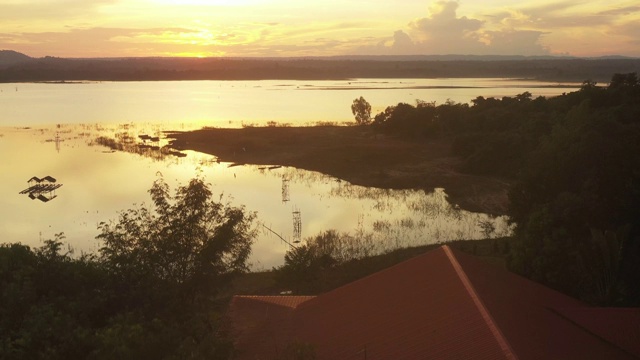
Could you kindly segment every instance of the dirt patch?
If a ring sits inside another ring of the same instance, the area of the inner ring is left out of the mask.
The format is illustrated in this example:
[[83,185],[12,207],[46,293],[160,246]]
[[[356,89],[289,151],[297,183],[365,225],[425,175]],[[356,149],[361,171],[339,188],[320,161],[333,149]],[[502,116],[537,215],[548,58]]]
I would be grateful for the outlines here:
[[369,127],[318,126],[314,127],[261,127],[238,129],[206,129],[188,132],[174,132],[167,136],[177,139],[173,146],[178,149],[187,149],[214,155],[222,161],[240,164],[273,165],[290,166],[324,173],[362,186],[398,189],[422,189],[430,191],[438,187],[445,188],[451,202],[467,210],[484,212],[497,215],[506,214],[508,200],[507,195],[509,184],[498,178],[476,176],[460,173],[456,169],[461,160],[450,154],[450,139],[412,141],[374,133]]

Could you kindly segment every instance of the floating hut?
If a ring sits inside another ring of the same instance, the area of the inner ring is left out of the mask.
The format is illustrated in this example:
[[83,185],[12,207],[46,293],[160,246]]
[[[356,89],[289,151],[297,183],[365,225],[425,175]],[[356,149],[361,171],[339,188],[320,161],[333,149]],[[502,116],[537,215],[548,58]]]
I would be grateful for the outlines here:
[[28,180],[29,187],[21,191],[20,190],[20,194],[28,194],[28,197],[33,200],[37,199],[43,202],[47,202],[57,197],[55,191],[63,185],[58,183],[56,179],[50,176],[46,176],[43,178],[39,178],[34,176]]

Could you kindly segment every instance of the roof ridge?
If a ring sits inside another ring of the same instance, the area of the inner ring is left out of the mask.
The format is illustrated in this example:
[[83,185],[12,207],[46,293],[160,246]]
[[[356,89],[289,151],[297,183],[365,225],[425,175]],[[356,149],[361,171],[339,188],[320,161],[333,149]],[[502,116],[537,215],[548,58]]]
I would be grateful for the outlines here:
[[512,360],[518,360],[518,357],[512,349],[509,343],[496,324],[488,310],[483,303],[461,265],[460,265],[451,249],[448,245],[443,245],[442,248],[467,292],[473,301],[483,318],[483,319],[502,350],[507,359]]

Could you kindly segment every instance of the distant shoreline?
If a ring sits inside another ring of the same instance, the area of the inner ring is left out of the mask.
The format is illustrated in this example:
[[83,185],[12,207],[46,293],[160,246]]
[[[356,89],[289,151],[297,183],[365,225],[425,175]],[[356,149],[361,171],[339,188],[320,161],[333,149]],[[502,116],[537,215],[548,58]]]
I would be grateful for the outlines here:
[[613,73],[640,72],[640,58],[605,58],[591,59],[569,58],[520,58],[498,57],[492,60],[475,57],[441,58],[437,60],[422,57],[392,58],[340,58],[202,58],[130,58],[96,59],[31,58],[25,56],[9,61],[0,61],[0,83],[29,82],[114,81],[224,80],[320,80],[442,78],[508,78],[563,82],[582,82],[588,80],[608,83]]
[[[338,86],[312,87],[308,88],[302,87],[296,90],[307,91],[319,91],[323,90],[340,91],[367,90],[432,90],[479,89],[491,89],[495,86],[447,86],[437,85],[435,86],[393,86],[389,87],[375,86],[343,87]],[[141,82],[138,80],[124,80],[120,81],[102,80],[74,80],[70,81],[64,80],[57,80],[53,81],[40,81],[16,82],[16,84],[40,84],[63,85],[93,84],[105,82]],[[568,82],[563,84],[558,82],[550,81],[548,85],[536,85],[535,88],[546,89],[562,89],[575,90],[579,89],[579,84],[574,82]],[[149,82],[196,81],[262,81],[260,80],[149,80]],[[524,90],[531,89],[531,86],[521,86],[523,85],[513,86],[503,85],[499,88],[520,88]],[[329,80],[310,80],[313,81],[355,81],[364,79],[331,79]],[[530,79],[509,78],[506,80],[525,81]],[[262,79],[265,80],[276,80],[274,79]],[[410,81],[411,78],[404,78]],[[281,80],[284,81],[293,81],[291,80]],[[488,79],[486,78],[477,78],[480,79]]]

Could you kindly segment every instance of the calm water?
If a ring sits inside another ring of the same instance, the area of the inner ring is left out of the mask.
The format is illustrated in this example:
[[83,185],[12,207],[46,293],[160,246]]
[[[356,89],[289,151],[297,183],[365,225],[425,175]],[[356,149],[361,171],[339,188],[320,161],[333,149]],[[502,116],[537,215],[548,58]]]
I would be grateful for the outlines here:
[[244,124],[263,124],[269,121],[296,124],[306,124],[322,121],[341,122],[354,120],[350,108],[353,99],[363,96],[371,103],[374,114],[400,102],[415,103],[416,99],[442,104],[449,99],[458,102],[468,102],[478,96],[491,97],[512,96],[529,90],[534,96],[553,96],[576,89],[580,84],[561,84],[532,81],[517,81],[505,79],[368,79],[348,81],[188,81],[166,82],[116,82],[53,84],[0,84],[0,126],[29,126],[45,124],[128,123],[159,123],[174,127],[179,124],[238,127]]
[[[354,186],[322,174],[288,168],[268,169],[217,163],[215,157],[191,152],[185,158],[144,156],[123,152],[111,152],[102,146],[88,145],[99,136],[117,137],[126,134],[135,137],[141,134],[161,134],[161,130],[198,128],[204,125],[237,126],[244,124],[264,124],[268,121],[296,124],[306,124],[318,121],[351,121],[350,102],[362,94],[376,109],[402,101],[411,103],[417,98],[440,103],[450,99],[461,102],[480,96],[514,95],[525,91],[548,96],[571,90],[564,88],[545,87],[543,83],[527,83],[498,80],[457,79],[452,80],[400,80],[336,82],[262,81],[217,82],[213,81],[189,82],[47,84],[0,84],[0,242],[20,242],[34,246],[60,232],[64,232],[68,243],[78,251],[94,251],[100,246],[95,239],[98,222],[117,218],[118,211],[142,203],[151,204],[147,191],[160,172],[171,186],[183,184],[196,175],[203,176],[215,193],[221,193],[235,205],[244,205],[248,210],[257,212],[261,233],[254,247],[252,261],[254,268],[268,268],[281,264],[287,245],[264,228],[269,228],[291,241],[293,237],[293,211],[300,211],[303,238],[331,229],[367,238],[381,251],[400,246],[423,244],[462,238],[482,238],[481,221],[492,221],[496,228],[494,236],[509,234],[506,218],[457,210],[447,202],[445,190],[437,189],[433,192],[384,190]],[[43,177],[48,174],[64,185],[56,191],[56,198],[47,204],[20,194],[32,176]],[[451,86],[443,90],[434,87]]]

